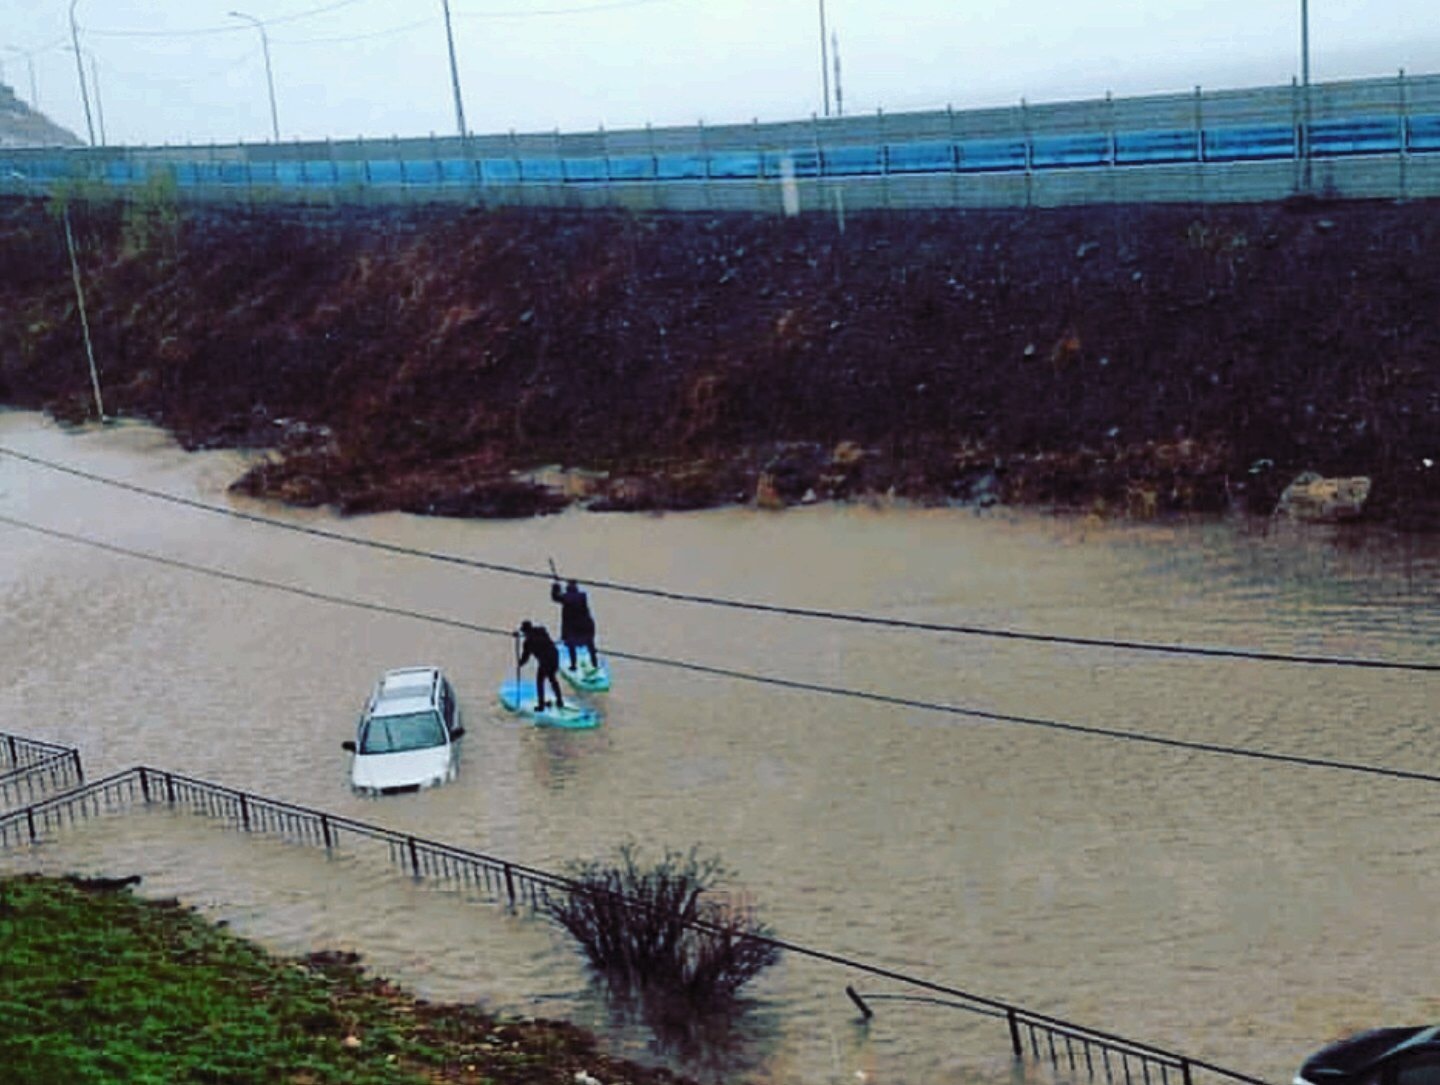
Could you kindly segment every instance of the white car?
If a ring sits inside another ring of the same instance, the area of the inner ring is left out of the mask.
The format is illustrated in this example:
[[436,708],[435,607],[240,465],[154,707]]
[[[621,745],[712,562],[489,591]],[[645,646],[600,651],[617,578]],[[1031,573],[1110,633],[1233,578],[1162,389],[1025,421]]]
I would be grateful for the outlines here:
[[355,791],[373,795],[410,792],[444,783],[455,778],[458,761],[457,741],[464,735],[459,706],[449,680],[435,667],[411,667],[386,672],[370,696],[358,723],[356,740],[343,742],[341,747],[352,753],[351,782]]

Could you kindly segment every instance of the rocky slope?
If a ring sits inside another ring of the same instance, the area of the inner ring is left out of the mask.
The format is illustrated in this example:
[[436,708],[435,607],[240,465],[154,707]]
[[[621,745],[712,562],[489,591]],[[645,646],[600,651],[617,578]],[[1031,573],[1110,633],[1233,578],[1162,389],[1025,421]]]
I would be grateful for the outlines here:
[[10,86],[0,82],[0,147],[81,146],[81,142],[73,133],[53,123],[42,113],[33,110],[17,97]]
[[[743,500],[772,504],[890,492],[921,500],[1038,503],[1144,515],[1245,505],[1264,510],[1298,471],[1374,476],[1370,513],[1412,527],[1440,522],[1440,299],[1440,217],[1430,203],[1118,208],[916,214],[834,219],[459,210],[271,210],[179,213],[160,194],[123,210],[78,204],[73,211],[107,410],[157,419],[191,445],[233,443],[277,449],[242,485],[290,501],[465,515],[525,515],[581,499],[599,508],[694,507]],[[54,212],[22,201],[0,206],[0,400],[75,418],[93,410],[63,240]],[[540,480],[532,472],[546,463],[580,469]]]

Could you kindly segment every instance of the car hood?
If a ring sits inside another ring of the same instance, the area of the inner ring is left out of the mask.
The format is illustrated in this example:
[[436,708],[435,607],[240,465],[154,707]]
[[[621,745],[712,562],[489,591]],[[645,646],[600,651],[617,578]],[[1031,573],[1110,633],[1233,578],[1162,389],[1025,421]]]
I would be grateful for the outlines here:
[[452,756],[452,746],[442,745],[419,750],[381,754],[355,754],[352,765],[352,785],[358,788],[381,790],[405,787],[423,786],[448,775]]

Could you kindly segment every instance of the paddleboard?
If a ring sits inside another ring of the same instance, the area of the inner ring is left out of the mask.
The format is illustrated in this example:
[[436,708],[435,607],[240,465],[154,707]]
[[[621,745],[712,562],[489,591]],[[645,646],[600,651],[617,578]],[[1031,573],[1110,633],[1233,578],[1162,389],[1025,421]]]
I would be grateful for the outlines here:
[[546,709],[538,711],[534,707],[537,701],[534,679],[526,677],[518,683],[513,676],[503,682],[498,690],[500,703],[509,711],[525,716],[538,725],[570,729],[584,729],[597,727],[600,722],[600,715],[591,707],[568,700],[563,709],[557,706],[552,695],[547,692]]
[[560,673],[573,687],[586,692],[603,692],[611,689],[611,680],[607,660],[597,653],[598,665],[592,667],[588,650],[579,646],[576,651],[577,666],[573,670],[569,665],[569,655],[567,647],[563,643],[559,646],[561,663]]

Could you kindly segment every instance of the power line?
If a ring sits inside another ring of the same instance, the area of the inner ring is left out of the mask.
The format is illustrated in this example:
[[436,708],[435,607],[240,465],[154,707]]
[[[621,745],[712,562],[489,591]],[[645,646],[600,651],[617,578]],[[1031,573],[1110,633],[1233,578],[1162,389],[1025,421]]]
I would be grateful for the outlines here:
[[368,33],[335,37],[324,37],[297,39],[281,38],[271,39],[278,44],[290,45],[341,44],[377,39],[394,36],[414,30],[418,28],[433,25],[436,20],[432,17],[385,29]]
[[596,13],[650,5],[658,3],[674,3],[678,0],[614,0],[614,2],[560,8],[540,9],[523,9],[504,11],[470,11],[456,10],[456,16],[460,18],[522,18]]
[[[974,719],[1133,742],[1181,750],[1439,784],[1440,776],[1402,769],[1287,754],[1011,714],[804,681],[657,656],[607,649],[606,654],[613,658],[767,686]],[[243,585],[274,590],[312,600],[510,639],[516,635],[514,631],[379,603],[373,603],[244,575],[133,549],[1,515],[0,523],[117,555]]]
[[[593,588],[671,601],[800,618],[917,631],[955,634],[1006,640],[1186,656],[1235,659],[1256,662],[1318,665],[1440,674],[1440,664],[1355,657],[1305,655],[1223,647],[1159,643],[1041,633],[965,625],[928,622],[695,594],[579,576],[575,577]],[[485,571],[542,580],[552,579],[549,572],[371,540],[311,526],[301,525],[187,498],[97,474],[1,446],[0,453],[57,472],[189,508],[324,539],[401,555],[437,561]]]
[[[86,34],[109,37],[186,37],[205,36],[243,31],[244,27],[227,24],[183,30],[143,30],[86,28]],[[367,0],[335,0],[335,2],[289,14],[266,19],[267,25],[277,25],[305,19],[362,3]]]

